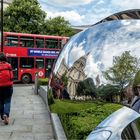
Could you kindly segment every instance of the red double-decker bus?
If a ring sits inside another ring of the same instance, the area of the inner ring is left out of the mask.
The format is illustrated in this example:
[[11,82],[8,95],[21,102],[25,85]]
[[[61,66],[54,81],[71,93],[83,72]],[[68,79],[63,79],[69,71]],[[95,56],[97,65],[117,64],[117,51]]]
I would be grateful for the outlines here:
[[34,79],[35,72],[38,72],[40,78],[49,77],[54,60],[56,59],[60,51],[63,47],[63,45],[67,42],[69,38],[68,37],[54,36],[44,35],[30,34],[16,33],[8,32],[4,32],[3,35],[4,39],[3,40],[4,46],[3,50],[7,57],[9,62],[11,63],[14,75],[14,80],[22,81],[24,83],[28,83],[35,80]]

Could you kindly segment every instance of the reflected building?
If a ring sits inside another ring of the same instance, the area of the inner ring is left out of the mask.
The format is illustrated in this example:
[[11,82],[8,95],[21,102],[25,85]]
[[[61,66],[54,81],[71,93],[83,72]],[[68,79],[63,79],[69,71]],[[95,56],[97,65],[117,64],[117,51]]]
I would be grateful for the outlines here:
[[61,78],[63,74],[68,72],[68,68],[65,63],[64,60],[65,59],[63,59],[60,65],[56,74],[56,77]]
[[59,78],[61,78],[64,73],[66,73],[66,78],[67,76],[68,80],[67,90],[70,96],[75,96],[76,94],[76,89],[79,82],[85,80],[86,76],[84,71],[85,65],[86,67],[86,62],[88,55],[88,54],[84,56],[83,56],[76,61],[74,63],[72,67],[71,68],[67,68],[69,67],[65,64],[64,59],[63,59],[57,72],[56,75]]
[[85,65],[86,67],[86,62],[88,55],[88,54],[84,56],[83,56],[76,61],[74,62],[73,66],[69,69],[67,74],[68,80],[68,84],[67,88],[68,92],[70,95],[71,96],[75,96],[76,94],[76,89],[79,82],[85,80],[86,76],[84,71]]

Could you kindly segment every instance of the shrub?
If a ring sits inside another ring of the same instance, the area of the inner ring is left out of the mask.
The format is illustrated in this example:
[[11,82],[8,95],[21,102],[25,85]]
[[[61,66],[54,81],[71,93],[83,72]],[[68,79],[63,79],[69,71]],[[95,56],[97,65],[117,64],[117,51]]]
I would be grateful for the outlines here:
[[40,87],[42,85],[48,85],[48,78],[39,78],[38,81],[38,87]]
[[48,99],[48,105],[50,105],[54,103],[53,95],[52,94],[52,90],[50,89],[48,89],[48,95],[47,93]]
[[68,140],[76,140],[85,139],[92,130],[93,129],[103,120],[113,112],[121,107],[122,106],[118,104],[106,103],[97,101],[93,102],[81,102],[69,101],[65,100],[61,101],[55,100],[55,105],[54,103],[51,107],[51,110],[53,110],[53,112],[58,113]]

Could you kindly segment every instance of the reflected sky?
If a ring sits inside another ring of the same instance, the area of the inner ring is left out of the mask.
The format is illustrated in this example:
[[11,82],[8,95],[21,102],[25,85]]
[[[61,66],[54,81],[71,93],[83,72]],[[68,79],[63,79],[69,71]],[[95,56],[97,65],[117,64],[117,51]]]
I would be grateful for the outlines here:
[[54,68],[54,73],[56,73],[59,67],[62,60],[64,59],[65,65],[69,68],[71,68],[75,61],[76,61],[81,57],[85,55],[87,55],[87,59],[86,64],[84,71],[87,77],[91,77],[94,80],[97,75],[101,76],[100,77],[101,83],[106,83],[106,80],[102,77],[102,72],[106,70],[110,67],[112,66],[113,58],[113,56],[119,56],[125,51],[130,51],[131,55],[139,58],[140,46],[139,48],[140,40],[140,20],[134,20],[130,19],[132,20],[116,20],[98,24],[87,29],[73,36],[63,49],[56,63],[55,70]]

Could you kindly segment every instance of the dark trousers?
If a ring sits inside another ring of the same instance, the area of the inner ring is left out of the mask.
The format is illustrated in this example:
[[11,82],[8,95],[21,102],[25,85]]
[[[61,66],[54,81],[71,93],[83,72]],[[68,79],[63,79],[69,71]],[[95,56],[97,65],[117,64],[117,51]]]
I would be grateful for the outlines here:
[[0,114],[2,119],[3,119],[3,115],[7,115],[9,117],[10,112],[11,100],[13,92],[13,87],[9,86],[11,87],[0,87]]

